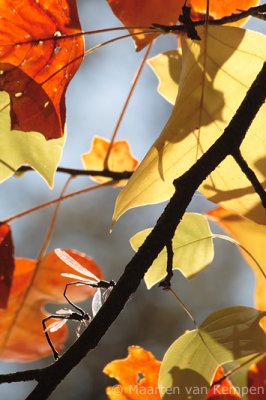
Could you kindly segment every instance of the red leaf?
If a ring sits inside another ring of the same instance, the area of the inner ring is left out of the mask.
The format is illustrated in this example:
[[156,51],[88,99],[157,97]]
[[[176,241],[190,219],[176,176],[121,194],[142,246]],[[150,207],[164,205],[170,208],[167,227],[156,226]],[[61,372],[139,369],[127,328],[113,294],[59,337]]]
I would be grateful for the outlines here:
[[238,392],[232,384],[230,380],[228,379],[223,379],[225,373],[222,367],[219,367],[216,372],[214,378],[214,382],[218,381],[222,378],[222,380],[220,384],[215,385],[214,387],[209,390],[208,395],[206,400],[237,400],[241,399],[241,398]]
[[[150,27],[154,23],[164,24],[168,25],[175,24],[182,10],[182,6],[184,5],[184,0],[161,0],[107,0],[114,13],[121,21],[126,26],[131,26]],[[157,35],[151,34],[141,34],[133,37],[137,50],[139,51],[152,41]],[[135,29],[129,31],[132,33],[141,32],[141,30]]]
[[[222,0],[224,1],[218,0],[212,0],[208,3],[210,3],[210,11],[209,9],[210,14],[213,18],[217,19],[221,18],[225,16],[230,16],[231,14],[238,13],[242,10],[246,10],[250,8],[259,4],[259,0]],[[196,13],[201,13],[206,14],[206,7],[207,3],[206,0],[189,0],[192,7],[193,11],[195,11],[194,18],[196,20],[201,19],[201,17],[196,15]],[[245,23],[247,19],[242,19],[238,21],[231,24],[237,26],[241,26]]]
[[15,267],[14,258],[14,249],[12,237],[10,228],[8,224],[2,224],[0,227],[0,308],[6,308],[7,306],[9,296],[12,282],[14,267]]
[[248,400],[261,400],[265,398],[266,394],[266,357],[265,357],[256,364],[253,364],[250,368],[248,372]]
[[[45,304],[54,302],[62,304],[66,303],[66,299],[63,296],[64,289],[69,280],[61,276],[62,272],[72,272],[72,269],[59,259],[55,253],[51,252],[44,257],[37,266],[35,260],[23,259],[16,259],[16,265],[8,308],[5,310],[0,310],[0,359],[8,361],[33,361],[52,354],[51,349],[46,340],[42,326],[42,320],[47,314],[44,308]],[[84,254],[71,250],[66,250],[72,257],[100,279],[103,277],[100,269],[94,260]],[[86,299],[93,296],[96,289],[83,285],[80,286],[72,285],[67,296],[75,303]],[[62,350],[67,337],[68,330],[67,326],[63,326],[62,328],[55,332],[49,334],[55,347],[58,351]]]
[[27,0],[22,1],[12,0],[1,0],[0,5],[1,24],[0,29],[0,89],[8,92],[11,97],[11,119],[12,129],[26,131],[36,131],[41,133],[48,139],[57,138],[63,136],[65,120],[65,94],[67,86],[80,65],[84,51],[83,35],[61,38],[62,35],[80,34],[81,30],[75,0],[65,0],[56,1],[48,0],[41,0],[37,1]]

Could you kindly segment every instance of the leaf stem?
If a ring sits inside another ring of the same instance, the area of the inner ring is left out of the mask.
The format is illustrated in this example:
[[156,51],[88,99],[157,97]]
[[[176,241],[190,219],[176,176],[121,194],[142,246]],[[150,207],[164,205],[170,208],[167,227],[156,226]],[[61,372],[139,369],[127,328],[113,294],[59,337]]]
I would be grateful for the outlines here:
[[[98,176],[111,178],[116,181],[122,180],[125,179],[129,179],[133,173],[132,171],[115,172],[108,169],[104,169],[100,171],[94,170],[75,169],[71,168],[62,167],[58,167],[56,171],[56,172],[61,173],[65,173],[74,176]],[[18,173],[22,173],[35,170],[32,167],[28,166],[21,166],[17,171]]]
[[108,169],[108,161],[112,147],[113,144],[116,136],[120,127],[122,121],[131,99],[134,91],[138,82],[142,72],[147,59],[151,50],[153,43],[150,43],[146,50],[146,51],[137,70],[127,97],[121,112],[114,130],[111,139],[107,153],[104,162],[104,169]]
[[115,181],[111,181],[107,182],[93,186],[90,186],[80,190],[76,191],[64,196],[55,199],[38,205],[38,206],[31,208],[7,218],[5,221],[1,221],[1,224],[14,222],[13,221],[28,215],[39,210],[47,207],[62,201],[76,196],[82,194],[90,192],[98,189],[103,187],[113,185]]

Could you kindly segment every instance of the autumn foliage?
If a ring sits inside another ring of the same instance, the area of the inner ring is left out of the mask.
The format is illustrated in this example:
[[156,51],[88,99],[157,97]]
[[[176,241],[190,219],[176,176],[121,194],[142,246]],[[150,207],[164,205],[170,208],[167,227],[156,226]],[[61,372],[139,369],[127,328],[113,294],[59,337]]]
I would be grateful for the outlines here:
[[[131,237],[130,244],[136,254],[151,262],[142,277],[148,289],[159,286],[173,294],[194,325],[194,329],[182,333],[166,350],[161,362],[152,353],[137,346],[129,346],[127,358],[113,360],[104,367],[103,372],[118,381],[117,385],[107,387],[106,394],[110,400],[171,399],[187,400],[192,388],[205,388],[206,392],[192,393],[197,400],[263,400],[258,394],[259,388],[266,391],[266,258],[265,254],[266,232],[266,162],[266,147],[265,128],[266,104],[262,102],[248,123],[244,117],[249,114],[249,107],[236,130],[244,133],[241,142],[233,136],[217,167],[205,175],[202,159],[212,153],[214,146],[219,145],[251,91],[253,84],[265,66],[266,54],[266,37],[261,33],[241,28],[251,15],[265,20],[266,7],[258,9],[259,0],[209,0],[107,0],[107,4],[134,42],[137,52],[149,45],[139,70],[140,74],[155,40],[162,34],[175,34],[177,47],[152,57],[146,62],[157,78],[159,94],[172,105],[171,114],[162,131],[140,162],[134,157],[127,140],[117,140],[115,131],[111,139],[91,134],[91,144],[87,142],[81,155],[84,171],[59,166],[66,138],[66,89],[86,56],[103,45],[85,49],[84,35],[92,34],[81,27],[76,2],[69,0],[40,0],[32,1],[0,0],[0,182],[31,169],[37,171],[52,190],[56,171],[66,172],[72,175],[87,175],[94,184],[86,192],[107,186],[122,187],[115,202],[112,224],[132,208],[169,201],[187,191],[188,187],[180,185],[191,170],[198,167],[196,190],[215,205],[205,214],[184,211],[191,199],[189,193],[179,221],[173,226],[174,217],[167,217],[167,207],[155,227],[145,228]],[[83,190],[65,196],[66,185],[59,198],[4,220],[0,224],[0,360],[27,362],[50,356],[53,346],[60,354],[64,354],[69,321],[91,328],[98,337],[83,350],[81,358],[96,345],[111,323],[117,316],[138,285],[127,281],[123,276],[118,283],[104,281],[101,267],[89,256],[76,250],[65,250],[79,265],[83,278],[72,271],[79,271],[60,256],[61,250],[47,252],[60,204],[65,198],[80,194]],[[215,254],[214,242],[216,238],[232,242],[240,251],[255,276],[254,307],[240,305],[215,310],[199,323],[171,287],[173,270],[179,270],[186,279],[191,279],[211,265]],[[11,231],[11,222],[56,202],[56,208],[42,248],[35,260],[17,257]],[[244,371],[241,384],[248,390],[245,398],[234,384],[234,377],[240,370]],[[119,127],[139,76],[137,76],[118,120]],[[91,309],[85,312],[76,303],[89,299],[93,302]],[[213,222],[223,229],[229,236],[213,233]],[[154,240],[155,256],[150,248],[145,252],[148,240]],[[53,314],[48,311],[51,303],[62,306]],[[176,398],[167,392],[175,388],[181,391]],[[64,356],[52,367],[55,378],[57,366],[63,363]],[[108,306],[109,296],[114,299],[114,308]],[[135,257],[125,270],[126,275],[134,263]],[[163,236],[156,236],[162,223]],[[42,320],[51,323],[50,328],[42,325]],[[259,91],[266,88],[261,84],[254,88]],[[32,377],[41,384],[41,378],[37,375]],[[44,371],[44,386],[49,385]],[[112,43],[118,39],[111,39],[105,43]],[[106,308],[107,318],[103,317]]]

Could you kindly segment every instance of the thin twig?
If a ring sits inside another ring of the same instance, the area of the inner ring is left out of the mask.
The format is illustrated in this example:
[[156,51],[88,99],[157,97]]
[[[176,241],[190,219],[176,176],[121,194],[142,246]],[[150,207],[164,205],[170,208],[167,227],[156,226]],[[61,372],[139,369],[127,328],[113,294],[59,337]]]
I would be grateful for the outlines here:
[[263,355],[263,353],[257,353],[247,360],[241,364],[227,372],[224,376],[217,380],[212,383],[211,388],[212,388],[217,385],[220,385],[223,381],[231,376],[237,372],[242,368],[250,363],[259,357]]
[[104,161],[104,167],[107,171],[108,169],[108,161],[114,141],[120,127],[122,121],[131,99],[134,91],[138,82],[142,72],[147,59],[151,50],[153,43],[154,42],[151,42],[146,51],[137,70],[134,78],[129,92],[123,107],[112,135],[108,150]]
[[245,174],[247,178],[251,183],[254,189],[259,196],[261,200],[263,206],[266,210],[266,194],[265,190],[262,185],[259,181],[256,175],[252,169],[251,169],[246,161],[243,157],[241,153],[240,149],[237,149],[232,152],[232,155],[244,174]]
[[20,213],[14,215],[8,218],[4,221],[1,221],[1,224],[13,222],[13,221],[23,217],[39,210],[47,207],[67,199],[86,193],[96,190],[103,187],[112,185],[116,182],[114,181],[111,181],[93,186],[87,187],[83,189],[73,192],[69,194],[41,204],[35,207],[26,210]]
[[[260,15],[263,13],[266,13],[266,4],[261,5],[256,7],[252,7],[245,11],[243,11],[237,14],[233,14],[216,20],[212,19],[209,19],[208,22],[209,25],[222,25],[238,21],[249,16],[253,16]],[[154,23],[152,26],[154,26],[154,27],[162,30],[162,33],[171,33],[184,32],[185,30],[185,26],[183,25],[166,25]],[[203,25],[206,23],[205,20],[201,21],[195,21],[194,23],[194,27]]]
[[[89,170],[77,169],[62,167],[58,167],[56,171],[56,172],[61,173],[65,173],[74,176],[96,176],[107,177],[111,178],[116,181],[127,179],[128,179],[132,176],[133,172],[134,171],[128,171],[118,172],[112,171],[108,169],[104,169],[100,171],[94,170]],[[22,166],[16,171],[19,173],[24,173],[30,171],[34,171],[33,167],[27,166]]]

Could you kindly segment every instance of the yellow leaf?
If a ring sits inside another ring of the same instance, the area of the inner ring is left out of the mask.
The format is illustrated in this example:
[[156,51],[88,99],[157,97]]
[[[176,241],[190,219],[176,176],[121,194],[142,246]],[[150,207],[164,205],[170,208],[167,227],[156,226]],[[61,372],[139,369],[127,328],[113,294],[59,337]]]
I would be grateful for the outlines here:
[[62,151],[65,141],[65,136],[58,139],[46,140],[42,134],[37,132],[26,132],[15,130],[11,130],[10,107],[10,97],[6,92],[2,91],[0,94],[0,182],[2,182],[15,173],[18,168],[25,164],[29,164],[33,168],[41,175],[51,188],[53,186],[54,174],[61,157]]
[[[221,208],[217,208],[208,212],[207,214],[210,219],[218,223],[223,228],[253,256],[266,274],[266,254],[264,249],[266,242],[266,227],[255,223],[229,211]],[[255,271],[256,277],[255,304],[257,309],[266,310],[266,282],[265,278],[252,258],[244,251],[241,252],[249,264],[253,269]]]
[[[185,213],[182,220],[176,230],[172,241],[172,245],[174,254],[173,263],[173,270],[178,269],[187,278],[191,278],[208,266],[212,262],[214,254],[212,236],[208,223],[205,217],[200,214],[192,213]],[[153,263],[145,275],[145,282],[148,289],[149,289],[162,280],[167,274],[166,268],[167,264],[167,253],[166,248],[164,248]],[[146,238],[152,230],[151,228],[139,232],[130,239],[130,243],[135,252],[142,245]]]
[[152,58],[147,61],[153,71],[159,79],[159,84],[157,89],[159,93],[163,97],[172,104],[174,105],[175,103],[178,92],[178,84],[180,77],[181,71],[181,67],[182,55],[180,49],[166,52],[158,55]]
[[[170,198],[174,191],[173,180],[181,175],[191,167],[195,162],[221,135],[235,113],[245,96],[248,89],[260,70],[266,57],[266,37],[258,33],[234,27],[217,27],[208,28],[208,36],[206,41],[203,27],[197,29],[202,41],[193,41],[185,37],[182,38],[182,67],[180,78],[178,96],[172,113],[160,136],[149,151],[134,174],[118,197],[113,218],[114,222],[129,209],[139,206],[161,202]],[[247,217],[259,223],[266,223],[265,212],[256,193],[253,188],[232,157],[227,157],[203,184],[200,188],[201,192],[210,200]],[[266,105],[264,105],[257,115],[241,147],[242,154],[257,175],[260,182],[264,182],[266,177],[266,164],[265,160],[266,146],[266,138],[264,133]],[[169,81],[169,69],[164,68],[164,71]],[[169,94],[168,98],[173,98],[173,94]],[[165,77],[160,75],[161,81]]]

